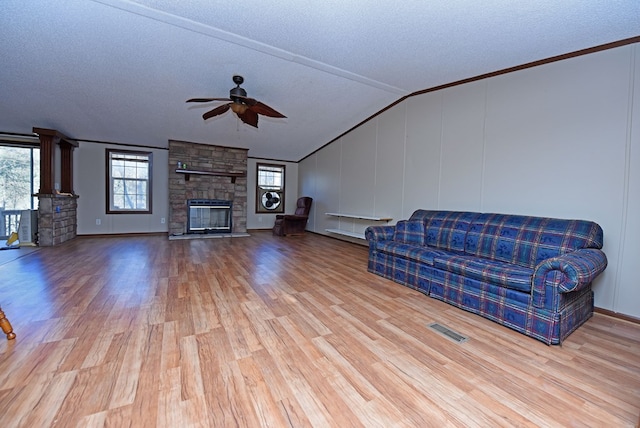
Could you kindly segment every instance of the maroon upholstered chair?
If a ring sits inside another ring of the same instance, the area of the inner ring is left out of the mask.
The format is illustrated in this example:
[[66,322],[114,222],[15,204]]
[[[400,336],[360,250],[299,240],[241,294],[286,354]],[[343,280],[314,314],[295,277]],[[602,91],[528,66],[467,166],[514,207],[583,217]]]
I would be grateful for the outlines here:
[[309,197],[300,197],[297,201],[297,207],[294,214],[277,215],[273,229],[273,234],[279,236],[283,236],[304,234],[313,198]]

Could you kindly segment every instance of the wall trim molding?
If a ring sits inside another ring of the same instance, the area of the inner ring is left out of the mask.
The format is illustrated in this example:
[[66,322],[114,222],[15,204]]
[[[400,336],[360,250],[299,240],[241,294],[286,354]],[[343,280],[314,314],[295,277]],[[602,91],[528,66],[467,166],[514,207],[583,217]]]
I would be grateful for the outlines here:
[[638,318],[609,310],[597,307],[595,307],[594,312],[602,314],[610,317],[637,324],[640,324],[640,318]]
[[411,97],[437,91],[444,89],[493,77],[518,71],[560,61],[585,55],[616,48],[636,43],[640,43],[640,35],[637,36],[580,50],[543,59],[496,71],[483,74],[414,92],[404,96],[377,112],[362,121],[304,157],[297,162],[300,162],[309,157],[358,128],[367,122],[400,103]]

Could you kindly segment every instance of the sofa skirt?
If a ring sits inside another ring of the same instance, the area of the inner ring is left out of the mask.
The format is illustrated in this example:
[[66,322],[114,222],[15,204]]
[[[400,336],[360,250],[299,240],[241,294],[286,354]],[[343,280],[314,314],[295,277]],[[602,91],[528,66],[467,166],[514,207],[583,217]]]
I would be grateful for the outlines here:
[[465,310],[479,315],[550,345],[559,344],[576,329],[593,315],[594,302],[593,293],[590,285],[576,292],[558,294],[559,298],[554,300],[557,308],[539,308],[532,306],[532,294],[490,284],[438,269],[420,262],[379,253],[369,257],[368,266],[369,271],[398,283]]
[[577,292],[561,294],[558,303],[559,307],[555,310],[533,307],[530,294],[518,291],[490,285],[455,274],[434,269],[434,275],[431,282],[429,295],[432,297],[479,315],[548,344],[559,344],[593,315],[593,292],[589,286]]
[[430,289],[431,279],[433,275],[433,267],[426,265],[421,262],[413,260],[395,257],[386,256],[375,260],[369,257],[368,267],[368,271],[384,277],[398,283],[423,293],[429,295]]

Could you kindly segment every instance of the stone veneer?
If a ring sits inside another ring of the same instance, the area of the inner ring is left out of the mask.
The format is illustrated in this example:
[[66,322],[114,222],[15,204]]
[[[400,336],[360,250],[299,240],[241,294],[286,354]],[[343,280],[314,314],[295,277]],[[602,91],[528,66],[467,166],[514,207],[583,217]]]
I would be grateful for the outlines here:
[[54,246],[75,238],[77,234],[77,196],[44,195],[40,193],[39,197],[38,220],[38,246]]
[[[242,149],[169,140],[169,235],[186,235],[187,227],[187,199],[210,199],[231,200],[233,204],[232,223],[232,233],[245,233],[247,222],[247,149]],[[185,174],[176,173],[178,162],[187,164],[187,170],[214,172],[245,172],[245,177],[237,177],[233,184],[231,177],[199,175],[191,174],[189,181],[185,180]]]

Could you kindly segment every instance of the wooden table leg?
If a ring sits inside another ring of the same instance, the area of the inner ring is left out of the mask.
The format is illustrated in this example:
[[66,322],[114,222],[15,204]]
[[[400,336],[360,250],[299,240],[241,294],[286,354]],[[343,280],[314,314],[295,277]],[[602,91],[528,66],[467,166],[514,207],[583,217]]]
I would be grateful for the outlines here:
[[0,307],[0,327],[5,334],[7,335],[7,339],[10,340],[15,339],[16,335],[13,331],[13,328],[11,324]]

